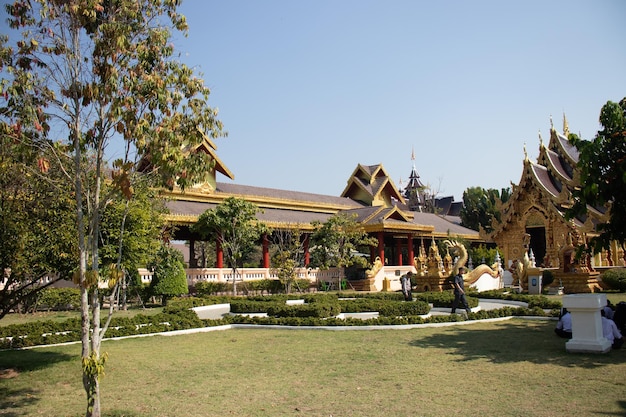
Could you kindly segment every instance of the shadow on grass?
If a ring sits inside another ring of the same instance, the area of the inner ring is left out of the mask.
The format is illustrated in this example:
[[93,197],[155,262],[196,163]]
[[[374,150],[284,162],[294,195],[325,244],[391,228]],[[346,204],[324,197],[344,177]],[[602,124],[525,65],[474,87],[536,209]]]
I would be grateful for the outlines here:
[[550,364],[568,367],[593,368],[624,362],[626,354],[623,350],[609,352],[605,354],[593,353],[586,354],[580,353],[567,353],[565,347],[566,340],[554,335],[554,322],[533,322],[512,320],[505,322],[495,323],[491,330],[478,329],[472,325],[458,326],[452,331],[441,332],[410,342],[412,346],[423,348],[438,348],[447,349],[449,354],[459,358],[451,359],[456,361],[489,360],[494,363],[501,363],[526,362],[540,364]]
[[28,415],[15,410],[19,408],[31,405],[39,401],[39,399],[36,392],[30,388],[20,389],[15,389],[4,387],[0,390],[0,416],[5,417],[14,417]]
[[78,359],[79,355],[72,355],[40,349],[31,349],[27,350],[11,350],[3,351],[0,355],[0,369],[15,369],[20,372],[31,371],[42,369],[53,364]]
[[0,417],[15,417],[28,414],[21,413],[19,409],[36,403],[40,400],[38,392],[30,388],[23,388],[19,389],[11,388],[11,380],[13,376],[7,377],[14,374],[17,378],[20,373],[38,370],[57,363],[76,359],[77,355],[72,355],[36,349],[34,350],[23,350],[3,351],[0,355],[0,369],[5,377],[5,379],[0,379]]

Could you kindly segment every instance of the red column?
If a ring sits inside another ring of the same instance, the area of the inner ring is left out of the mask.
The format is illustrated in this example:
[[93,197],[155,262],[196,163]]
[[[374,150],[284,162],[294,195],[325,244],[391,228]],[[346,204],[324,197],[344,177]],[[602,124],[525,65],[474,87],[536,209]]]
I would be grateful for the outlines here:
[[269,248],[269,241],[267,235],[268,234],[263,234],[262,243],[263,263],[263,268],[268,268],[270,267]]
[[402,249],[402,244],[400,240],[398,239],[396,239],[396,255],[397,263],[395,263],[399,266],[402,266],[403,264]]
[[378,241],[378,255],[380,258],[381,262],[383,266],[385,265],[385,261],[384,242],[384,234],[381,230],[381,232],[378,232],[378,237],[377,235]]
[[414,250],[413,245],[412,234],[408,232],[407,236],[408,256],[408,263],[409,265],[413,265],[414,261]]
[[310,262],[309,243],[310,245],[309,235],[305,235],[303,246],[304,248],[304,265],[306,268],[309,264]]
[[223,268],[223,249],[221,244],[218,240],[216,243],[216,268]]

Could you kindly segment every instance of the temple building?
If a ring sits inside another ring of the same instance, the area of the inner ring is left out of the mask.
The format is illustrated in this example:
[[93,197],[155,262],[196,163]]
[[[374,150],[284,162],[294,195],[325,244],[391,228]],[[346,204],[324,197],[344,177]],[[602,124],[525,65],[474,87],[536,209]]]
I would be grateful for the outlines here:
[[[218,172],[233,180],[234,176],[217,156],[215,144],[207,139],[199,150],[207,153],[215,163],[209,181],[183,191],[177,189],[164,193],[167,200],[166,204],[170,212],[166,219],[174,228],[173,239],[188,241],[190,248],[189,267],[195,267],[194,246],[199,237],[192,233],[190,227],[204,211],[214,208],[228,197],[237,197],[256,204],[261,210],[256,218],[273,230],[290,229],[303,231],[306,247],[308,247],[308,236],[313,230],[312,221],[324,222],[336,213],[353,213],[366,232],[378,239],[379,245],[370,249],[370,262],[379,258],[383,264],[412,267],[420,244],[424,241],[429,242],[434,239],[459,238],[472,242],[482,242],[483,238],[476,231],[462,227],[456,216],[442,216],[433,212],[423,212],[412,210],[405,200],[406,190],[401,191],[395,185],[382,164],[374,165],[358,165],[348,178],[346,187],[339,197],[312,193],[242,185],[217,181],[216,176]],[[262,268],[269,268],[268,239],[264,238],[260,242],[263,252]],[[216,268],[224,267],[218,252]]]
[[537,267],[554,268],[558,279],[571,292],[589,292],[599,288],[596,267],[623,264],[623,252],[619,253],[617,246],[612,253],[599,254],[595,257],[576,261],[574,256],[577,248],[581,245],[585,245],[590,237],[594,236],[596,223],[607,221],[604,216],[606,209],[602,207],[588,207],[588,215],[569,220],[565,219],[565,212],[571,206],[572,190],[580,183],[577,165],[579,154],[577,150],[568,140],[569,131],[567,121],[564,115],[562,133],[558,132],[551,122],[549,143],[545,144],[539,133],[539,155],[536,162],[530,161],[525,149],[522,174],[518,184],[512,184],[512,194],[509,200],[501,206],[501,222],[492,221],[493,231],[487,236],[483,233],[486,239],[492,239],[497,245],[508,266],[517,261],[521,261],[526,253]]

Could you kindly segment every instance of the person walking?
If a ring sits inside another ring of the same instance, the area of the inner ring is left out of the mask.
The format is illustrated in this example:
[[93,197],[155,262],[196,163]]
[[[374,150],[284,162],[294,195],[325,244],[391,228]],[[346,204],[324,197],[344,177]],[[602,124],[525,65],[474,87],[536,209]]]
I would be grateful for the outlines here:
[[411,288],[411,279],[413,274],[411,270],[409,272],[401,277],[401,286],[405,301],[412,301]]
[[451,313],[455,315],[457,307],[461,304],[468,314],[472,311],[469,306],[465,296],[463,275],[466,270],[465,267],[460,267],[457,275],[453,278],[454,295],[455,297],[452,306]]

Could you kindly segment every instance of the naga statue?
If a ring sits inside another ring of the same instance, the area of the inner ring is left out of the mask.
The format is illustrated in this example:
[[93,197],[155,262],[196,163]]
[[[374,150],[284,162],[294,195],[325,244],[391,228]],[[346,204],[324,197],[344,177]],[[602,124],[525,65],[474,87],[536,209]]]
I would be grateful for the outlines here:
[[[485,274],[487,274],[493,278],[501,278],[501,269],[498,260],[491,267],[485,264],[481,264],[471,271],[468,272],[463,275],[464,282],[469,285],[474,284],[479,278]],[[465,265],[468,259],[467,251],[462,243],[452,240],[445,240],[444,243],[450,252],[458,257],[458,258],[453,267],[451,273],[453,276],[457,275],[460,267]]]
[[366,277],[369,278],[374,278],[378,273],[382,267],[382,263],[380,258],[381,257],[377,256],[374,263],[373,264],[371,269],[366,270]]

